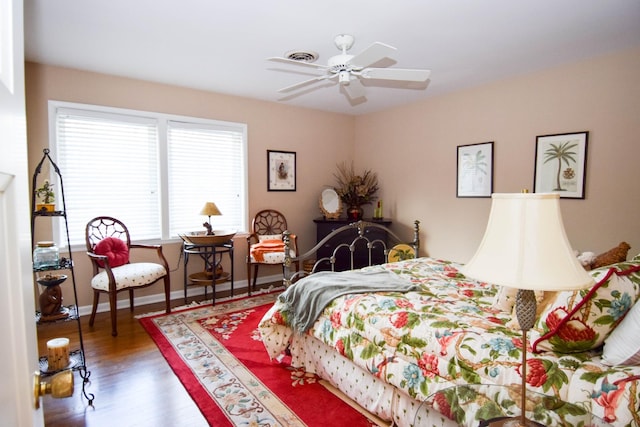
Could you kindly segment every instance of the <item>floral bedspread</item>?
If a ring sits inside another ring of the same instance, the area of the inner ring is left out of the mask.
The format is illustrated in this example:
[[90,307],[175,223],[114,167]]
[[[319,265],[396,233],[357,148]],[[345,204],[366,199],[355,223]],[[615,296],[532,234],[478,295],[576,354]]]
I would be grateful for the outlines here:
[[[458,264],[429,258],[420,258],[372,267],[390,270],[420,285],[421,291],[404,293],[394,292],[346,295],[332,301],[307,333],[330,346],[357,365],[416,399],[421,401],[436,392],[458,384],[520,384],[523,343],[521,331],[507,327],[512,315],[495,307],[496,286],[468,279],[460,273]],[[529,389],[568,401],[618,426],[640,426],[637,410],[640,399],[640,366],[610,367],[601,364],[598,352],[564,354],[547,351],[535,354],[527,341],[527,382]],[[293,333],[287,325],[287,312],[280,311],[277,301],[258,325],[265,347],[272,358],[279,358],[285,351]]]

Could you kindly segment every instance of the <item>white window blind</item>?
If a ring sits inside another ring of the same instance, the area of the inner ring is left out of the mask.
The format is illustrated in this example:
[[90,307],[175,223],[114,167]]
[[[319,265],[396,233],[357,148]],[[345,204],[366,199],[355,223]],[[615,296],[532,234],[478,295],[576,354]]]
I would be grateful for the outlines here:
[[[106,215],[115,217],[127,224],[133,240],[153,240],[177,238],[178,234],[189,231],[204,231],[203,222],[208,219],[198,214],[205,203],[211,201],[216,203],[223,215],[210,218],[214,230],[245,231],[247,194],[246,125],[187,117],[50,101],[50,112],[52,127],[51,153],[62,174],[71,245],[84,245],[85,225],[92,217]],[[55,236],[58,244],[64,244],[64,224],[59,221],[60,227]],[[58,208],[61,209],[61,195],[58,191]]]
[[133,239],[140,240],[158,238],[161,229],[157,122],[153,119],[62,108],[57,110],[55,156],[63,178],[65,200],[71,243],[76,244],[84,243],[85,224],[92,218],[103,215],[117,217],[126,224]]
[[223,215],[211,217],[211,224],[214,230],[242,230],[244,226],[242,218],[245,218],[244,199],[245,178],[244,167],[244,132],[236,126],[226,126],[222,124],[191,123],[180,121],[168,121],[169,195],[170,203],[170,231],[171,235],[194,230],[204,230],[202,223],[209,218],[198,215],[206,202],[214,202]]

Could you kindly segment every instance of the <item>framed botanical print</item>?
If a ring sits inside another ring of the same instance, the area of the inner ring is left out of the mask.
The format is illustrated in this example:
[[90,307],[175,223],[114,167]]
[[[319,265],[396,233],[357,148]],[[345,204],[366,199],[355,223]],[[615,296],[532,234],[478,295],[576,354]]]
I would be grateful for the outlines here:
[[296,191],[296,152],[283,151],[267,150],[268,191]]
[[465,197],[491,197],[493,189],[493,142],[487,142],[475,144],[457,146],[457,191],[456,196],[460,198]]
[[588,131],[582,132],[537,136],[536,143],[536,153],[534,175],[534,193],[558,193],[561,198],[585,199],[585,185],[588,135]]

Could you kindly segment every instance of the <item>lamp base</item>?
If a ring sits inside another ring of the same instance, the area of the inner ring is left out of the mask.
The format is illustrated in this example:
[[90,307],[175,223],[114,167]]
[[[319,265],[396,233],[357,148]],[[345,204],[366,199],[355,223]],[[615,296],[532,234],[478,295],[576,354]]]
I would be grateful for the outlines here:
[[479,423],[479,427],[545,427],[545,425],[528,419],[526,419],[526,426],[522,426],[522,417],[499,417],[497,418],[493,418],[488,420],[484,420]]

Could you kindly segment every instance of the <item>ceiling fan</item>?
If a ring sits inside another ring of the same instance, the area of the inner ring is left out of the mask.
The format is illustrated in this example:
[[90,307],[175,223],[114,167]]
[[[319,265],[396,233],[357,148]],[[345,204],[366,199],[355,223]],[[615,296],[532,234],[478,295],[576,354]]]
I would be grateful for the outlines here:
[[351,55],[346,53],[353,45],[355,39],[352,35],[340,34],[333,39],[337,47],[343,53],[329,58],[327,65],[318,64],[280,57],[271,57],[266,59],[270,61],[288,64],[321,70],[325,73],[315,77],[281,89],[277,92],[284,93],[294,91],[314,83],[326,80],[336,80],[344,89],[349,98],[354,99],[365,97],[365,89],[360,80],[362,79],[403,81],[412,82],[426,82],[430,74],[430,70],[418,69],[378,68],[368,67],[388,57],[398,49],[383,43],[375,42],[357,55]]

